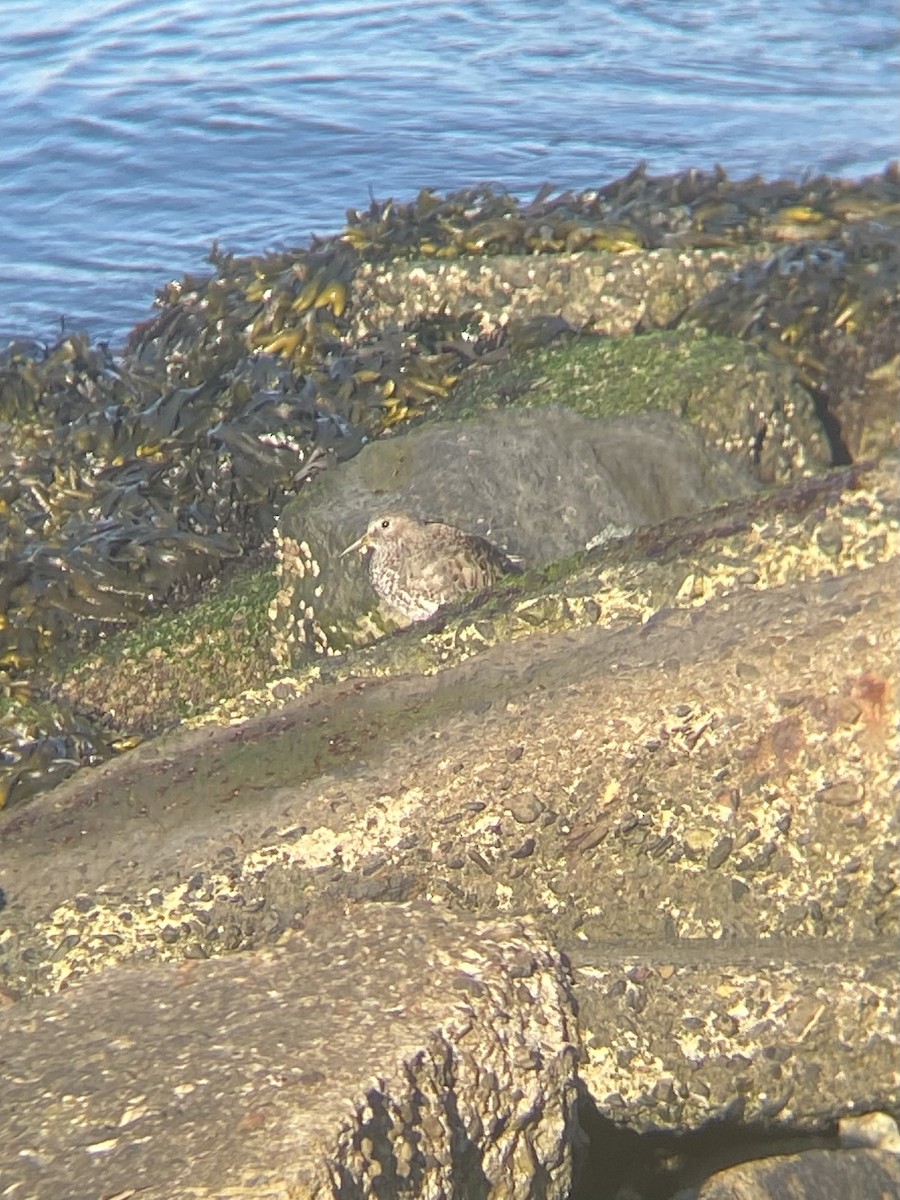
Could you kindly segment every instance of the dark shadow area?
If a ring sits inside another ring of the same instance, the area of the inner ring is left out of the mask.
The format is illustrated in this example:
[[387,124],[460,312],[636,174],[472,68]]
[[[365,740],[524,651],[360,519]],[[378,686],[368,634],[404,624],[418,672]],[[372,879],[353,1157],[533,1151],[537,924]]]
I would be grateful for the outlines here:
[[783,1126],[741,1123],[738,1119],[712,1122],[700,1129],[678,1133],[667,1131],[637,1133],[601,1116],[590,1097],[583,1095],[579,1101],[578,1118],[588,1143],[577,1169],[576,1181],[568,1200],[669,1200],[682,1190],[697,1189],[712,1174],[746,1161],[814,1149],[838,1147],[836,1132],[816,1134]]
[[849,465],[854,461],[843,436],[841,426],[829,405],[827,395],[820,388],[810,387],[808,390],[813,401],[815,412],[821,424],[829,445],[832,467]]

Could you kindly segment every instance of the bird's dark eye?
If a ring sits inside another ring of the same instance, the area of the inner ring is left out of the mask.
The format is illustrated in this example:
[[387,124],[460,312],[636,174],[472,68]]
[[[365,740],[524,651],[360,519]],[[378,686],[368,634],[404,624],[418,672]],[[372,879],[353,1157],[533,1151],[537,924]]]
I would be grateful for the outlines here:
[[386,530],[386,529],[390,528],[390,521],[387,517],[381,521],[381,528]]

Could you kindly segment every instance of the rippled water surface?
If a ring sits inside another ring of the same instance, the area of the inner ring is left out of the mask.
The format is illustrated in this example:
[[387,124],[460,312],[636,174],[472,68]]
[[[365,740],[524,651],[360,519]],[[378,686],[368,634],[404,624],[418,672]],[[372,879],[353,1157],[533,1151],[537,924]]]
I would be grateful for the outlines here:
[[301,243],[312,233],[339,229],[347,206],[365,206],[370,195],[410,199],[425,184],[444,191],[490,178],[524,195],[546,180],[577,189],[607,181],[645,158],[654,173],[721,162],[732,174],[799,175],[808,170],[853,176],[880,170],[896,152],[897,22],[894,2],[822,0],[677,0],[613,3],[488,0],[460,3],[360,0],[234,0],[229,4],[184,0],[4,0],[0,51],[0,334],[54,335],[61,316],[95,336],[117,338],[146,314],[157,286],[201,265],[212,239],[241,252]]

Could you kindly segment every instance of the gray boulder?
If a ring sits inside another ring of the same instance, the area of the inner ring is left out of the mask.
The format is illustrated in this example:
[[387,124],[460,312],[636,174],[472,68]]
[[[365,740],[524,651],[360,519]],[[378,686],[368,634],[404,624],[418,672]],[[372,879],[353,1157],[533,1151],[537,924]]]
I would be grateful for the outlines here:
[[693,427],[664,412],[597,420],[556,406],[529,411],[505,410],[458,422],[431,424],[370,444],[355,459],[324,475],[285,509],[279,529],[280,589],[273,609],[279,660],[286,667],[309,651],[340,652],[397,626],[380,608],[362,560],[356,555],[341,559],[339,552],[357,538],[374,515],[399,509],[421,517],[440,519],[488,538],[535,569],[567,557],[610,536],[698,511],[754,490],[752,476],[718,450],[708,448]]

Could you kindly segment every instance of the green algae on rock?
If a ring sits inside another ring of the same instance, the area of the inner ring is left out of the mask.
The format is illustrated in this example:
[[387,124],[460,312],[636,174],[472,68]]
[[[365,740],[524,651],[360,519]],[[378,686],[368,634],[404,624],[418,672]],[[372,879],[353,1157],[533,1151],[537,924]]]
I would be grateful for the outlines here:
[[709,443],[724,450],[764,483],[780,483],[825,469],[831,462],[828,441],[813,402],[791,366],[733,338],[710,336],[693,328],[613,338],[580,338],[567,345],[528,350],[500,363],[478,365],[461,379],[451,402],[439,405],[442,415],[468,415],[503,404],[526,408],[559,403],[592,417],[613,416],[658,410],[671,411],[701,431]]

